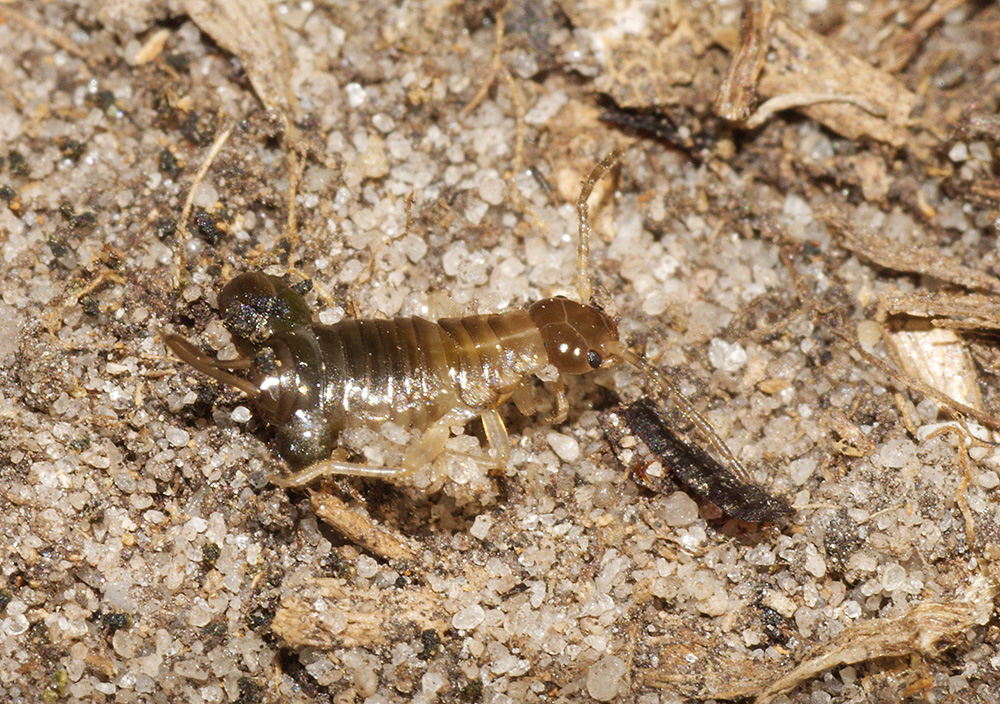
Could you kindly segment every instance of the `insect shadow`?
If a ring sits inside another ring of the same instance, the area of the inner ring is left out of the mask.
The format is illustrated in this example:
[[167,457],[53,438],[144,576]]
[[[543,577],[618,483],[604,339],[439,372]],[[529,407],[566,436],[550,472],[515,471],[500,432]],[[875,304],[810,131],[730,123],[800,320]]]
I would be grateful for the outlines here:
[[[271,477],[280,486],[302,486],[329,474],[400,480],[440,455],[450,435],[450,427],[480,418],[496,464],[505,466],[512,448],[499,409],[530,376],[544,377],[556,398],[555,424],[565,420],[569,407],[562,378],[627,363],[644,375],[674,406],[719,461],[744,483],[750,483],[748,471],[671,379],[620,340],[616,321],[592,302],[589,269],[590,222],[587,202],[596,183],[614,167],[621,154],[616,150],[597,163],[582,184],[576,204],[579,226],[577,288],[579,302],[563,297],[544,298],[518,310],[431,321],[417,316],[367,320],[347,319],[329,326],[315,321],[301,293],[277,278],[257,271],[238,275],[223,288],[218,299],[220,312],[241,356],[230,361],[214,360],[179,334],[165,334],[165,343],[175,355],[195,369],[247,394],[260,417],[276,427],[278,455],[296,470],[289,478]],[[377,428],[388,421],[423,432],[419,441],[406,452],[399,466],[383,467],[349,461],[337,444],[341,432],[358,427]]]

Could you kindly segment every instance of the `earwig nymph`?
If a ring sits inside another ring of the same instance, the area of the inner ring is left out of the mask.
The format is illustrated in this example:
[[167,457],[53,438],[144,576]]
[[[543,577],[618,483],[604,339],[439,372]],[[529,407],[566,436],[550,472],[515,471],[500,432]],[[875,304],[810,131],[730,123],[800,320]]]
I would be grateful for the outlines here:
[[[302,295],[275,277],[253,271],[237,276],[219,293],[219,309],[242,357],[226,362],[211,359],[179,334],[165,335],[166,346],[193,368],[248,394],[261,417],[276,427],[279,455],[301,472],[280,483],[299,486],[325,475],[401,478],[440,454],[452,428],[479,416],[497,463],[506,464],[511,444],[498,409],[528,377],[554,366],[560,375],[578,375],[626,361],[650,376],[717,453],[742,476],[746,474],[730,450],[670,380],[620,341],[615,320],[595,306],[560,297],[539,300],[525,309],[433,321],[417,317],[382,320],[344,320],[331,326],[315,322]],[[383,467],[347,462],[333,456],[340,432],[353,427],[377,427],[389,420],[424,432],[419,442],[407,453],[400,467]],[[583,184],[577,203],[580,225],[578,286],[581,300],[590,299],[590,283],[586,273],[590,230],[587,201],[595,183],[616,163],[617,153],[600,161]],[[562,384],[556,380],[557,420],[565,419],[568,406]]]

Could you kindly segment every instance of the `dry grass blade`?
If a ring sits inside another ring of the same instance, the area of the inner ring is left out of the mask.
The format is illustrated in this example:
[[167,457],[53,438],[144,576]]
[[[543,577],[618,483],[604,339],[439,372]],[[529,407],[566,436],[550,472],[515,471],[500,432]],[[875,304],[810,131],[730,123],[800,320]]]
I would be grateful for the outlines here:
[[885,321],[891,316],[904,315],[932,320],[935,327],[962,330],[1000,330],[1000,300],[994,297],[980,294],[960,294],[936,291],[915,291],[909,292],[890,287],[880,294],[878,310],[876,316],[880,321]]
[[25,14],[12,7],[4,7],[0,12],[0,19],[7,20],[12,20],[21,24],[30,31],[89,64],[95,62],[98,58],[83,50],[78,44],[68,37],[50,27],[40,24]]
[[943,0],[939,2],[927,2],[930,7],[914,21],[899,27],[891,38],[879,50],[879,62],[887,71],[895,73],[905,68],[916,54],[931,30],[938,24],[952,11],[968,2],[968,0]]
[[833,213],[826,213],[821,217],[844,247],[888,269],[930,276],[965,288],[1000,293],[1000,279],[965,266],[957,259],[943,254],[938,250],[930,247],[910,246],[881,237],[875,233],[854,227]]
[[221,150],[232,134],[236,123],[230,122],[218,133],[203,159],[199,169],[194,176],[185,199],[178,222],[178,228],[177,237],[180,244],[174,253],[173,284],[175,288],[180,284],[185,265],[184,245],[189,236],[187,225],[193,206],[196,193]]
[[769,47],[769,42],[771,22],[774,11],[774,4],[772,0],[750,0],[744,4],[741,29],[740,44],[718,93],[714,106],[715,113],[730,121],[742,121],[749,118],[758,99],[758,80],[764,67]]

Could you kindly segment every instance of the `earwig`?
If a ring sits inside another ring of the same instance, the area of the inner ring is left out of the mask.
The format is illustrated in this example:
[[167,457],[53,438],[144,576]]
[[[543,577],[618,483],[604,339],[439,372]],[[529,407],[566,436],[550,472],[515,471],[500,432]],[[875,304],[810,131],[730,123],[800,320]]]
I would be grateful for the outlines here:
[[[510,455],[511,443],[498,409],[526,379],[554,367],[560,375],[552,385],[557,404],[555,423],[566,419],[568,408],[562,376],[578,375],[626,362],[654,381],[722,461],[744,480],[749,476],[735,456],[673,381],[620,341],[616,321],[596,306],[560,297],[541,299],[524,309],[432,321],[415,316],[381,320],[344,320],[331,326],[314,322],[302,294],[275,277],[254,271],[237,276],[219,294],[219,309],[241,356],[228,362],[211,359],[179,334],[165,334],[165,343],[177,357],[197,370],[247,394],[262,419],[277,427],[278,454],[299,472],[275,483],[299,487],[327,474],[400,479],[434,459],[442,450],[452,427],[479,417],[497,464],[505,465]],[[421,439],[405,455],[400,467],[381,467],[344,461],[334,456],[340,432],[357,427],[377,428],[387,421],[423,431]],[[577,202],[579,226],[577,287],[581,300],[590,300],[591,282],[588,276],[590,225],[587,202],[596,183],[618,162],[617,150],[597,164],[583,183]]]

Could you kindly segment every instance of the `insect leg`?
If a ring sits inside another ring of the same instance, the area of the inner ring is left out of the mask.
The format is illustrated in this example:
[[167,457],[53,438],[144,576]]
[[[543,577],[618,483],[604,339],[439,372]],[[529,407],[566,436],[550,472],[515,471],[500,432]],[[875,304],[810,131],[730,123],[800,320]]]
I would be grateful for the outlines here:
[[556,403],[556,410],[553,415],[545,419],[547,423],[558,425],[564,423],[568,417],[569,409],[569,403],[566,394],[565,386],[561,378],[558,378],[554,381],[545,383],[547,387],[555,395]]
[[496,408],[485,412],[481,416],[486,437],[491,447],[494,451],[494,459],[499,467],[505,467],[510,457],[511,447],[509,437],[502,419]]
[[[392,476],[402,478],[423,466],[428,464],[445,452],[445,445],[451,433],[451,427],[462,420],[462,414],[455,414],[443,418],[426,430],[418,443],[407,454],[402,463],[402,467]],[[484,460],[482,456],[459,451],[447,450],[448,455],[463,457],[473,462],[493,467],[505,467],[512,449],[507,432],[499,413],[495,408],[480,414],[489,446],[495,451],[492,460]]]
[[[272,475],[270,479],[273,484],[284,488],[305,486],[325,476],[355,476],[388,480],[402,479],[431,462],[441,454],[450,435],[452,426],[463,421],[466,417],[459,412],[447,415],[425,430],[419,441],[407,452],[399,467],[374,466],[346,461],[338,455],[313,463],[302,470],[286,477]],[[511,448],[507,433],[497,410],[490,410],[481,415],[489,444],[496,452],[497,465],[505,465],[509,457]],[[472,457],[478,462],[481,458]]]
[[510,399],[521,414],[527,416],[534,414],[537,410],[536,400],[534,395],[533,388],[530,384],[522,383],[511,394]]
[[441,454],[450,434],[450,427],[458,420],[457,416],[449,414],[435,423],[425,431],[417,444],[408,451],[399,467],[375,466],[349,462],[335,456],[319,461],[288,477],[271,477],[272,483],[282,487],[296,487],[306,485],[324,476],[355,476],[388,480],[404,478],[419,468],[428,464]]
[[456,418],[449,413],[433,424],[425,431],[416,445],[406,454],[401,467],[394,476],[399,477],[405,477],[421,467],[430,463],[441,454],[450,435],[451,425],[455,423]]
[[305,486],[324,476],[356,476],[372,478],[390,479],[400,475],[404,470],[392,467],[381,467],[349,462],[332,457],[313,464],[298,472],[286,477],[271,475],[270,481],[277,486],[285,488]]

